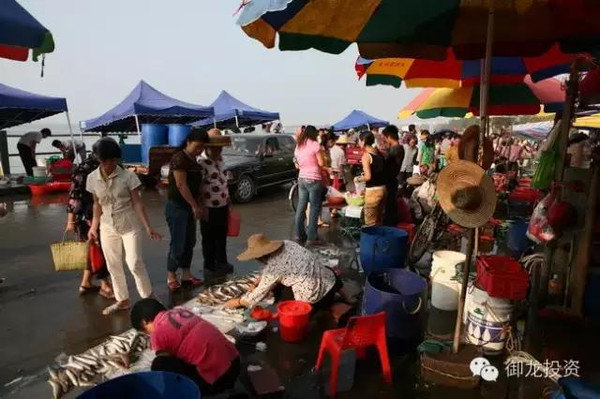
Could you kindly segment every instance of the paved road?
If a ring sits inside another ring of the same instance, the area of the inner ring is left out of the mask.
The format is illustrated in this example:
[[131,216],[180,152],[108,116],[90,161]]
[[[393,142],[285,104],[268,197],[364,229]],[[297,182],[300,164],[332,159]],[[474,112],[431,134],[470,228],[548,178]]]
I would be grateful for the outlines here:
[[[50,244],[61,239],[66,220],[64,204],[66,199],[65,195],[38,198],[22,197],[2,199],[7,202],[10,213],[0,220],[0,276],[7,279],[0,287],[0,393],[4,384],[20,376],[26,376],[38,372],[62,352],[69,353],[78,353],[101,341],[109,334],[122,332],[130,327],[127,313],[106,318],[99,313],[109,302],[95,295],[79,297],[77,291],[80,276],[79,272],[54,272],[49,249]],[[235,206],[242,216],[242,229],[240,237],[229,240],[230,262],[236,266],[236,273],[245,273],[257,268],[254,262],[239,263],[234,256],[241,251],[248,236],[257,232],[264,232],[275,238],[288,238],[291,232],[293,216],[287,201],[287,186],[279,188],[274,188],[262,194],[249,204]],[[160,243],[144,241],[144,258],[157,295],[165,303],[181,302],[192,297],[191,291],[170,295],[166,287],[165,265],[168,248],[168,233],[163,210],[165,199],[165,192],[148,191],[142,194],[152,223],[167,239]],[[199,275],[202,262],[201,245],[196,245],[193,272]],[[133,300],[138,298],[130,278],[129,285]]]

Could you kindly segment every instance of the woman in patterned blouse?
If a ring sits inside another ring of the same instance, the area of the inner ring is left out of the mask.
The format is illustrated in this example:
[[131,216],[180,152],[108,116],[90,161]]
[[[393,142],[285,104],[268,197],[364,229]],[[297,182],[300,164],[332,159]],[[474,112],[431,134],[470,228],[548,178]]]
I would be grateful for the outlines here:
[[230,137],[222,135],[220,130],[214,128],[208,131],[209,139],[204,156],[199,161],[203,171],[203,179],[200,189],[200,197],[208,213],[207,218],[201,220],[202,246],[204,261],[204,270],[212,273],[213,277],[233,272],[233,266],[228,262],[226,249],[227,241],[229,206],[230,201],[227,177],[221,154],[223,147],[231,145]]
[[322,265],[318,260],[317,256],[309,250],[294,242],[285,240],[284,241],[270,240],[263,234],[254,234],[248,240],[248,249],[238,256],[239,260],[244,261],[256,259],[262,264],[260,277],[256,288],[240,298],[228,301],[225,306],[229,308],[244,307],[251,308],[256,305],[278,286],[282,286],[291,289],[294,299],[310,303],[314,309],[322,309],[332,305],[336,293],[341,288],[342,284],[333,270]]
[[[87,192],[86,187],[87,176],[98,167],[99,163],[93,152],[86,160],[77,166],[72,175],[72,180],[67,207],[67,221],[66,232],[76,232],[80,240],[84,241],[88,241],[88,233],[93,217],[93,197],[91,193]],[[114,299],[114,294],[109,279],[109,273],[104,262],[103,266],[96,274],[96,278],[100,281],[99,294],[108,299]],[[79,290],[80,295],[88,294],[91,291],[98,290],[98,287],[92,284],[92,275],[89,264],[88,268],[84,270]]]

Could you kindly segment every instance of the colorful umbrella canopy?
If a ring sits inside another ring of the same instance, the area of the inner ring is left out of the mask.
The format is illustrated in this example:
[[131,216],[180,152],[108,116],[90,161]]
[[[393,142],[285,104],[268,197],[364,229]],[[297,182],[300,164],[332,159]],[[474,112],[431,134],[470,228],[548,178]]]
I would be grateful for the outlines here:
[[[265,0],[262,12],[253,7],[251,17],[243,9],[239,22],[246,33],[269,48],[275,47],[276,36],[280,50],[303,50],[312,48],[329,53],[340,54],[353,42],[358,43],[360,55],[369,59],[396,57],[422,58],[443,60],[447,57],[447,47],[451,48],[456,59],[481,59],[485,57],[485,50],[490,0],[363,0],[359,1],[341,0],[293,0],[283,10],[270,11]],[[493,37],[493,52],[495,56],[539,56],[558,44],[564,53],[592,52],[600,48],[600,23],[600,3],[595,0],[513,0],[493,2],[495,26]]]
[[[386,58],[374,60],[367,60],[361,57],[357,59],[355,66],[359,79],[366,75],[366,86],[381,85],[389,85],[399,88],[403,81],[407,87],[445,87],[454,88],[479,84],[481,79],[481,60],[457,60],[451,51],[448,51],[448,59],[440,61],[402,58]],[[568,72],[570,67],[577,55],[563,53],[557,45],[550,50],[539,57],[492,57],[490,80],[491,84],[508,84],[521,83],[527,74],[535,82]]]
[[0,9],[0,58],[6,58],[19,61],[25,61],[28,57],[29,49],[33,49],[33,58],[37,61],[37,56],[43,53],[51,53],[54,49],[54,41],[51,33],[19,4],[14,0],[3,0]]
[[[539,113],[543,104],[545,112],[556,112],[562,109],[565,98],[565,91],[561,82],[556,79],[548,79],[534,84],[528,75],[521,84],[501,85],[494,85],[490,86],[488,111],[489,115],[534,115]],[[453,88],[425,89],[398,114],[402,118],[415,114],[422,119],[438,117],[463,117],[470,112],[479,116],[480,85]]]

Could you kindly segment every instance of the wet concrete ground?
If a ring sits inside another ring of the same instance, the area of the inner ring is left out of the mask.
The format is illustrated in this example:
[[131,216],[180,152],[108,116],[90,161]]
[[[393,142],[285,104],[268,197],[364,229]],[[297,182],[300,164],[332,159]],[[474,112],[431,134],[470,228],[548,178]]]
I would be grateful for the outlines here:
[[[10,213],[0,221],[0,276],[7,279],[0,287],[0,397],[4,397],[18,385],[23,386],[8,397],[17,398],[48,397],[50,393],[45,380],[45,367],[60,353],[79,353],[102,341],[110,334],[119,333],[130,328],[127,312],[106,318],[99,313],[108,301],[94,295],[79,297],[76,292],[81,277],[78,272],[54,272],[50,256],[49,245],[61,239],[66,219],[64,206],[66,195],[40,198],[22,197],[6,198]],[[395,385],[389,386],[382,381],[377,355],[371,352],[366,360],[357,362],[353,391],[339,394],[340,398],[361,398],[367,396],[378,398],[442,398],[455,397],[472,398],[541,397],[541,388],[519,395],[514,387],[508,389],[506,384],[484,383],[481,389],[466,391],[435,386],[419,380],[419,371],[416,353],[408,352],[391,354]],[[334,327],[329,319],[312,320],[309,338],[301,345],[283,343],[275,332],[269,332],[263,337],[270,349],[265,353],[255,352],[252,344],[238,344],[246,362],[268,364],[275,368],[286,390],[286,397],[309,398],[323,397],[323,379],[311,371],[314,365],[322,330]],[[287,199],[287,187],[270,189],[248,204],[235,206],[242,216],[242,229],[240,237],[229,239],[230,262],[236,266],[236,273],[242,274],[256,269],[257,264],[250,262],[239,263],[234,256],[244,248],[247,237],[253,233],[264,232],[271,238],[291,238],[293,218]],[[167,240],[158,243],[144,242],[144,258],[158,298],[168,305],[178,304],[194,297],[194,292],[185,291],[172,295],[167,291],[165,279],[165,266],[168,244]],[[153,226],[168,239],[167,228],[163,213],[164,192],[148,191],[143,196]],[[581,359],[586,346],[578,344],[579,351],[567,344],[559,354],[561,359]],[[195,250],[193,273],[200,274],[202,257],[200,243]],[[592,343],[597,328],[579,326]],[[562,332],[554,347],[569,340],[572,330]],[[582,371],[597,371],[597,363],[587,363]],[[20,377],[25,378],[12,386],[5,387],[6,383]],[[133,300],[137,299],[137,294],[130,280],[130,290]],[[329,238],[340,240],[333,232]],[[549,325],[544,327],[544,331],[550,331]]]

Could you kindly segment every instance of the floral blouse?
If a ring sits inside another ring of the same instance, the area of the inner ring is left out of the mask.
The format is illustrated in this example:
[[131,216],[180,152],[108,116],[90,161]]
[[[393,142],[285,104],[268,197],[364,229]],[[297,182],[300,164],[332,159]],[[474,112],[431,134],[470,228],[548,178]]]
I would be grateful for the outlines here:
[[225,167],[222,160],[214,161],[205,157],[199,158],[199,163],[202,168],[204,177],[200,189],[200,196],[202,199],[205,206],[209,208],[216,208],[223,207],[229,204],[229,197],[228,180],[225,171]]
[[67,213],[74,213],[76,223],[87,222],[91,222],[93,215],[93,195],[86,190],[86,184],[87,176],[96,169],[98,168],[99,164],[95,157],[91,156],[77,166],[72,175],[72,180],[67,207]]
[[267,295],[278,283],[291,288],[295,299],[313,304],[319,301],[332,289],[336,282],[336,276],[332,270],[320,264],[316,255],[295,242],[284,240],[283,249],[274,256],[269,258],[266,265],[261,272],[260,281],[257,287],[242,298],[249,302],[249,307],[253,307],[267,296]]

